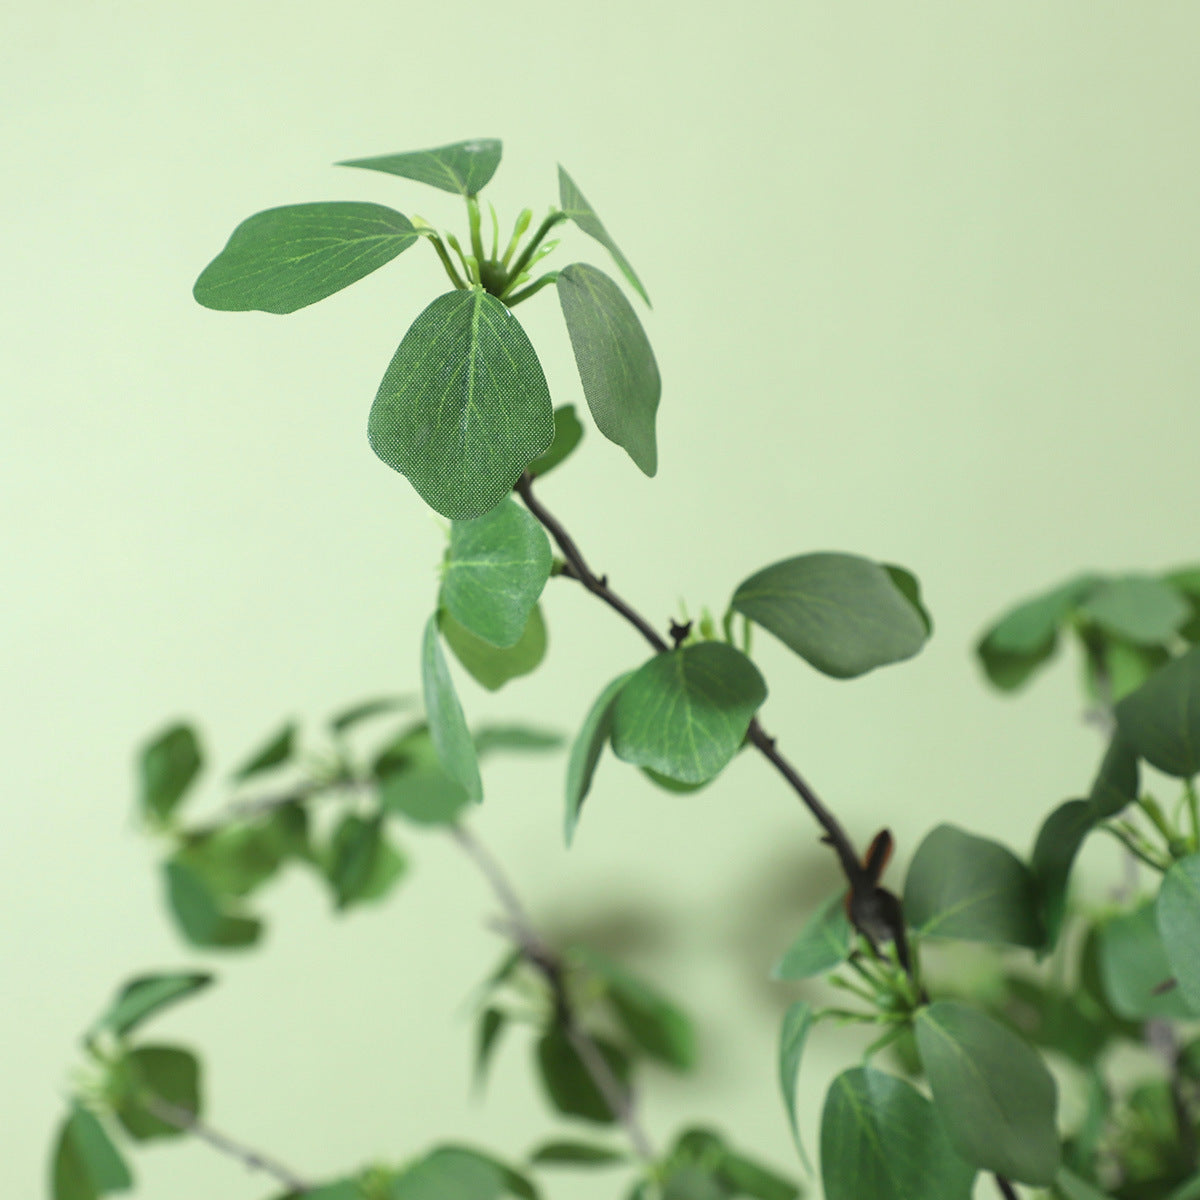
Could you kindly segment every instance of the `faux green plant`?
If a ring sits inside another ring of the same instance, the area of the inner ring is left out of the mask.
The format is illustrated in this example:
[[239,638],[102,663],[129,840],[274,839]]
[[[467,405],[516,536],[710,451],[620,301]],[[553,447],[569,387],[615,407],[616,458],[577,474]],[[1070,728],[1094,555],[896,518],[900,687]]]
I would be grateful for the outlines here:
[[[246,220],[195,283],[195,297],[208,308],[289,313],[337,292],[425,241],[453,286],[417,314],[385,371],[366,425],[375,452],[451,523],[437,593],[414,649],[420,694],[374,698],[332,714],[317,737],[287,722],[228,773],[228,802],[215,821],[187,817],[208,760],[199,732],[187,721],[161,728],[139,752],[139,816],[162,847],[162,893],[182,939],[211,954],[245,951],[263,939],[254,899],[285,867],[313,873],[340,913],[389,900],[403,883],[408,855],[396,831],[449,837],[492,887],[505,949],[475,990],[475,1086],[483,1088],[491,1060],[524,1029],[528,1059],[561,1130],[516,1155],[458,1143],[385,1148],[404,1159],[350,1167],[343,1177],[318,1181],[213,1129],[203,1114],[201,1062],[189,1048],[142,1041],[144,1028],[162,1008],[200,996],[214,981],[207,970],[151,974],[128,982],[83,1036],[84,1059],[51,1155],[52,1200],[87,1200],[133,1187],[122,1146],[190,1134],[270,1177],[276,1197],[322,1200],[486,1200],[570,1194],[570,1171],[613,1171],[613,1195],[632,1200],[795,1200],[797,1166],[819,1180],[827,1200],[967,1200],[981,1175],[1003,1196],[1136,1200],[1200,1198],[1200,1039],[1200,819],[1200,568],[1112,578],[1088,573],[1019,606],[986,631],[977,648],[984,673],[999,689],[1016,690],[1044,665],[1068,630],[1083,646],[1087,689],[1107,742],[1091,785],[1047,814],[1027,856],[949,823],[937,826],[910,855],[902,888],[884,883],[895,845],[886,828],[860,846],[759,721],[769,687],[752,655],[754,627],[773,635],[818,673],[848,680],[913,657],[934,629],[914,574],[852,553],[803,550],[733,583],[719,618],[706,606],[697,621],[649,618],[616,591],[534,489],[538,478],[566,464],[586,433],[573,404],[553,406],[537,354],[512,309],[556,288],[591,422],[648,476],[656,472],[659,372],[645,332],[621,284],[586,262],[546,270],[552,233],[570,222],[608,252],[628,288],[648,304],[643,284],[571,177],[559,168],[559,202],[537,226],[526,208],[503,239],[498,214],[479,197],[500,163],[500,142],[481,139],[345,163],[461,195],[467,223],[462,237],[378,204],[338,202],[277,207]],[[810,813],[843,882],[800,926],[772,974],[795,995],[783,1018],[774,1070],[800,1161],[781,1168],[754,1161],[717,1130],[693,1125],[659,1145],[640,1117],[639,1066],[649,1060],[686,1073],[703,1053],[690,1018],[664,987],[586,945],[552,945],[524,909],[515,886],[469,826],[490,755],[565,752],[564,842],[577,838],[600,758],[607,750],[665,790],[686,794],[704,787],[747,747],[762,757]],[[545,595],[553,579],[584,588],[642,635],[649,653],[602,681],[569,746],[551,729],[468,722],[450,661],[492,691],[536,669],[547,652]],[[1094,831],[1118,840],[1130,865],[1151,871],[1152,895],[1126,879],[1112,905],[1093,913],[1070,903],[1070,875],[1080,848]],[[816,1029],[866,1027],[871,1043],[828,1085],[817,1138],[797,1122],[804,1049]],[[1109,1070],[1115,1049],[1148,1046],[1155,1065],[1134,1076]],[[957,970],[962,942],[986,947],[987,972]],[[1178,792],[1174,804],[1142,787],[1145,766]],[[1062,1119],[1058,1093],[1073,1088],[1079,1118]]]

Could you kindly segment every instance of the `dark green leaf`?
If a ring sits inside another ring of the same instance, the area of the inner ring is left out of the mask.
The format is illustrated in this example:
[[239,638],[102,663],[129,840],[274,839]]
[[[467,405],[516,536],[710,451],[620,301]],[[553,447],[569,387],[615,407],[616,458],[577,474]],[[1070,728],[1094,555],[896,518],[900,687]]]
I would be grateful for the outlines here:
[[439,647],[436,613],[428,621],[424,632],[422,654],[422,683],[430,736],[440,762],[448,774],[465,789],[469,797],[476,802],[482,802],[482,786],[475,747],[443,655]]
[[128,1167],[98,1118],[78,1102],[74,1102],[68,1116],[63,1122],[52,1162],[53,1200],[94,1200],[99,1196],[132,1188],[133,1180]]
[[622,687],[633,673],[629,672],[619,676],[608,684],[590,708],[571,749],[566,782],[566,804],[564,830],[566,845],[571,844],[584,800],[589,793],[598,761],[611,732],[614,703]]
[[1200,1013],[1200,855],[1194,854],[1174,863],[1165,876],[1156,903],[1157,924],[1168,961],[1179,990],[1193,1013]]
[[1112,1031],[1105,1014],[1092,1004],[1086,993],[1077,990],[1065,991],[1024,978],[1010,976],[1005,981],[1005,994],[1002,1012],[1034,1045],[1058,1052],[1085,1068],[1091,1067],[1111,1039]]
[[410,1167],[392,1183],[388,1200],[498,1200],[505,1190],[503,1177],[493,1164],[477,1154],[456,1148],[445,1147],[436,1149]]
[[491,725],[479,727],[474,731],[476,750],[480,758],[495,752],[538,753],[556,750],[563,746],[565,739],[558,731],[517,724]]
[[1164,1200],[1200,1200],[1200,1174],[1196,1174],[1166,1196]]
[[554,411],[554,437],[549,449],[542,455],[530,463],[526,469],[534,477],[544,476],[567,458],[582,440],[584,429],[578,418],[573,403],[557,407]]
[[[540,1078],[550,1103],[560,1113],[596,1123],[609,1124],[615,1120],[614,1114],[567,1036],[559,1027],[555,1026],[546,1031],[537,1042],[536,1055]],[[629,1060],[617,1046],[600,1037],[592,1037],[593,1041],[619,1083],[627,1088],[630,1069]]]
[[455,657],[474,679],[489,691],[495,691],[511,680],[532,673],[544,659],[547,646],[547,634],[541,607],[538,603],[531,612],[523,632],[515,644],[507,648],[500,648],[476,636],[460,624],[446,610],[438,610],[439,629]]
[[357,725],[377,716],[411,708],[414,702],[413,696],[397,696],[381,697],[354,705],[340,712],[330,719],[330,729],[337,734],[344,734]]
[[1111,740],[1089,794],[1089,801],[1097,818],[1101,819],[1113,816],[1138,799],[1140,776],[1137,755],[1118,733]]
[[652,769],[643,767],[640,772],[654,784],[658,787],[671,793],[685,795],[697,792],[708,786],[713,780],[708,780],[697,783],[683,783],[672,779]]
[[795,1183],[754,1161],[734,1151],[726,1150],[721,1161],[719,1177],[733,1189],[732,1194],[738,1197],[749,1197],[755,1200],[797,1200],[802,1193]]
[[[119,1086],[114,1101],[114,1110],[126,1132],[137,1141],[177,1137],[187,1132],[187,1122],[201,1112],[200,1087],[200,1065],[194,1054],[180,1047],[161,1045],[145,1045],[130,1051],[117,1067]],[[154,1110],[157,1101],[179,1112],[179,1120],[166,1120]]]
[[507,495],[525,467],[547,449],[553,437],[553,409],[543,372],[529,339],[511,312],[496,298],[478,288],[450,292],[433,301],[416,319],[401,342],[382,381],[369,417],[368,430],[371,447],[383,461],[406,476],[424,500],[440,514],[458,520],[475,518],[491,510]]
[[629,301],[610,278],[590,265],[574,263],[558,273],[557,289],[586,401],[598,429],[603,435],[626,450],[644,475],[653,476],[657,469],[655,418],[661,395],[661,377],[647,336]]
[[202,767],[202,753],[196,733],[191,726],[181,723],[166,728],[142,748],[140,759],[141,793],[141,807],[147,815],[166,822],[195,780]]
[[1114,710],[1119,733],[1137,754],[1165,773],[1177,777],[1191,777],[1200,772],[1200,646],[1195,646],[1157,671],[1146,683],[1118,703]]
[[550,1166],[596,1168],[625,1164],[630,1158],[628,1151],[574,1140],[557,1140],[544,1143],[535,1149],[529,1156],[529,1163],[540,1166]]
[[579,228],[606,248],[627,280],[649,306],[650,302],[647,292],[628,261],[612,239],[590,204],[565,170],[559,165],[560,204],[563,211]]
[[278,207],[257,214],[239,224],[223,251],[205,268],[194,285],[193,296],[204,307],[224,311],[259,310],[279,314],[290,313],[328,297],[355,282],[392,260],[417,241],[417,233],[405,215],[383,205],[355,202],[326,202]]
[[489,1006],[481,1012],[478,1020],[474,1068],[474,1083],[477,1088],[482,1089],[486,1080],[488,1069],[500,1038],[508,1023],[508,1017],[502,1010]]
[[1023,684],[1056,651],[1059,627],[1101,581],[1095,574],[1083,574],[1062,585],[1018,605],[988,630],[977,645],[977,652],[991,683],[1003,690],[1013,690]]
[[452,617],[477,637],[499,647],[512,647],[520,638],[550,574],[553,555],[545,530],[532,514],[509,497],[483,516],[470,520],[457,520],[452,523],[444,565],[440,600]]
[[1059,938],[1065,912],[1070,873],[1077,853],[1086,837],[1096,825],[1098,819],[1091,800],[1077,799],[1068,801],[1056,808],[1044,821],[1038,833],[1032,853],[1031,866],[1040,899],[1041,917],[1045,933],[1042,949],[1051,950]]
[[771,977],[778,980],[797,980],[809,978],[838,966],[848,958],[853,940],[853,931],[846,913],[844,894],[839,894],[826,900],[804,926],[799,935],[772,970]]
[[977,1010],[957,1002],[943,1001],[919,1009],[916,1019],[916,1031],[921,1060],[931,1087],[934,1105],[953,1146],[969,1162],[1021,1182],[1044,1186],[1052,1181],[1060,1166],[1060,1147],[1056,1124],[1057,1088],[1038,1053],[1014,1032]]
[[406,861],[388,842],[383,834],[383,819],[381,815],[365,818],[351,812],[342,818],[333,835],[327,861],[327,876],[334,894],[337,910],[343,911],[351,906],[384,898],[406,871]]
[[1097,636],[1092,630],[1084,634],[1086,674],[1085,681],[1090,696],[1104,707],[1110,706],[1137,689],[1157,670],[1171,658],[1169,652],[1160,646],[1139,646],[1115,637],[1104,635]]
[[1159,645],[1169,640],[1187,620],[1190,614],[1190,607],[1177,590],[1167,582],[1145,575],[1130,575],[1105,581],[1095,589],[1079,607],[1080,615],[1094,622],[1108,633],[1139,645]]
[[612,746],[618,757],[635,765],[650,768],[682,783],[699,783],[714,777],[738,752],[754,714],[767,697],[767,686],[754,664],[743,653],[723,642],[700,642],[655,655],[630,677],[617,694],[612,713]]
[[192,944],[200,947],[229,949],[246,947],[258,941],[262,932],[262,922],[223,904],[200,875],[179,861],[171,860],[163,864],[168,904],[183,935]]
[[[238,822],[219,827],[212,831],[186,836],[174,859],[197,875],[217,897],[244,897],[275,875],[292,846],[276,821],[252,823]],[[298,806],[295,812],[304,813]]]
[[1035,947],[1041,945],[1044,936],[1039,914],[1038,894],[1032,873],[1007,847],[947,825],[938,826],[923,840],[911,863],[905,884],[904,907],[909,922],[924,934]]
[[528,1177],[489,1153],[467,1146],[456,1144],[447,1144],[438,1148],[443,1152],[455,1152],[484,1163],[500,1175],[503,1192],[527,1200],[539,1200],[539,1191]]
[[292,758],[298,727],[294,721],[286,724],[274,735],[235,772],[233,778],[241,781],[285,763]]
[[381,785],[380,804],[387,811],[404,817],[418,824],[432,826],[453,824],[471,802],[465,789],[436,764],[418,766],[389,774]]
[[711,1169],[689,1165],[671,1171],[664,1180],[661,1192],[662,1200],[728,1200],[729,1192]]
[[598,952],[580,948],[575,951],[589,969],[602,979],[606,987],[606,998],[618,1022],[635,1044],[646,1054],[679,1070],[687,1070],[694,1066],[696,1057],[696,1040],[692,1023],[685,1013],[655,989]]
[[92,1027],[92,1032],[107,1030],[122,1038],[164,1008],[190,996],[210,985],[215,977],[199,971],[140,976],[130,980],[122,988],[108,1009]]
[[933,619],[922,600],[919,581],[913,573],[896,564],[881,564],[897,588],[917,612],[921,618],[925,628],[926,639],[933,634]]
[[799,1069],[808,1035],[817,1018],[812,1006],[803,1001],[797,1001],[789,1007],[783,1018],[778,1049],[778,1066],[780,1083],[794,1141],[799,1155],[807,1170],[812,1174],[812,1165],[804,1148],[800,1134],[796,1105]]
[[744,580],[734,593],[730,606],[772,633],[815,668],[835,678],[852,678],[878,667],[909,658],[921,650],[927,635],[925,618],[895,581],[892,568],[849,554],[823,552],[798,556],[770,565]]
[[871,1068],[854,1068],[844,1072],[833,1081],[826,1098],[821,1125],[822,1179],[827,1200],[949,1200],[969,1200],[976,1171],[954,1151],[931,1103],[907,1082]]
[[407,178],[464,196],[478,193],[491,179],[501,160],[502,144],[499,139],[472,139],[430,149],[345,161],[335,164],[375,170]]

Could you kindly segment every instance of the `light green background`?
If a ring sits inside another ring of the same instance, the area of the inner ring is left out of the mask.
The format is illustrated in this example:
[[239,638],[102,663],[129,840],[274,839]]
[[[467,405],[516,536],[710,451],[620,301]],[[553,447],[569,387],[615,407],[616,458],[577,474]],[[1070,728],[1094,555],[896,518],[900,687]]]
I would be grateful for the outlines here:
[[[229,767],[286,712],[315,721],[338,704],[415,680],[419,632],[433,598],[442,532],[407,484],[373,458],[363,432],[374,389],[406,324],[443,283],[424,247],[343,294],[288,318],[208,313],[191,302],[190,283],[242,217],[279,203],[361,197],[457,223],[455,199],[330,162],[477,136],[503,136],[507,155],[491,194],[505,215],[555,200],[554,163],[567,165],[644,278],[657,307],[647,323],[664,375],[660,476],[650,482],[593,430],[575,463],[542,492],[620,589],[663,623],[679,602],[721,608],[740,577],[803,549],[845,549],[907,564],[922,576],[938,635],[920,659],[847,685],[817,676],[763,636],[758,657],[773,690],[763,720],[862,841],[886,821],[907,858],[924,829],[944,817],[1026,848],[1038,816],[1086,784],[1099,744],[1081,719],[1072,663],[1012,703],[985,692],[967,652],[982,623],[1010,600],[1079,568],[1156,568],[1200,557],[1196,523],[1197,397],[1199,7],[1189,3],[1000,3],[478,4],[59,3],[13,6],[2,19],[3,269],[5,795],[0,931],[4,1087],[0,1089],[0,1194],[41,1197],[46,1149],[83,1026],[125,975],[191,961],[160,911],[151,848],[131,820],[131,749],[167,716],[195,716],[217,761]],[[158,1027],[205,1050],[213,1122],[317,1175],[454,1137],[517,1152],[552,1130],[516,1038],[503,1050],[487,1104],[469,1103],[463,996],[496,951],[485,890],[447,843],[412,835],[413,875],[391,907],[336,921],[311,878],[294,876],[266,895],[271,935],[262,953],[217,962],[221,988]],[[627,954],[691,1005],[704,1036],[704,1066],[692,1081],[648,1076],[644,1118],[660,1143],[685,1119],[720,1122],[747,1147],[795,1166],[774,1084],[773,1045],[784,992],[763,982],[769,964],[834,877],[810,821],[766,765],[748,756],[699,797],[664,796],[607,761],[570,855],[559,844],[562,760],[489,767],[479,826],[549,930],[622,929]],[[473,718],[520,715],[573,728],[598,688],[644,653],[635,636],[569,583],[547,595],[553,654],[539,675],[492,696],[462,685]],[[271,1189],[201,1147],[149,1150],[136,1158],[143,1200],[256,1200]],[[552,293],[521,309],[560,402],[579,396]],[[818,1036],[803,1096],[810,1139],[826,1081],[846,1050]],[[1087,858],[1097,890],[1116,878],[1116,857],[1104,846]],[[551,1196],[616,1196],[617,1185],[563,1180]],[[571,233],[569,251],[605,265],[599,248]]]

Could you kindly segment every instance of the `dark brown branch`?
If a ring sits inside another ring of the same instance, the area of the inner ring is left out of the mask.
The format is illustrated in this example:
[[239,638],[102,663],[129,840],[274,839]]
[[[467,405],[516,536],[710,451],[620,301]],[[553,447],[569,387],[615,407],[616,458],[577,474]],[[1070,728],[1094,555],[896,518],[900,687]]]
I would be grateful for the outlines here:
[[486,848],[463,825],[451,825],[448,830],[456,843],[473,861],[490,885],[505,914],[501,930],[515,942],[525,960],[543,976],[550,990],[556,1019],[609,1108],[623,1127],[637,1155],[647,1163],[655,1160],[655,1152],[637,1117],[634,1095],[615,1075],[593,1039],[580,1024],[574,1011],[566,985],[564,964],[560,956],[541,939],[501,867]]
[[1005,1200],[1020,1200],[1013,1184],[1007,1178],[997,1173],[994,1177],[998,1189]]
[[240,1162],[248,1169],[260,1171],[271,1176],[291,1192],[305,1193],[312,1190],[313,1185],[303,1180],[291,1169],[262,1153],[245,1146],[211,1127],[188,1109],[174,1104],[156,1095],[147,1094],[142,1097],[146,1110],[162,1121],[195,1137],[219,1152]]

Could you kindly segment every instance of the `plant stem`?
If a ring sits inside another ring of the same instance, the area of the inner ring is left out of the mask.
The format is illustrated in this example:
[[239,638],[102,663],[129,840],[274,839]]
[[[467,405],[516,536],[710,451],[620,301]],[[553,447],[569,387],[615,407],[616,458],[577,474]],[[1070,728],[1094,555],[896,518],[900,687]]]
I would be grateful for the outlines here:
[[471,243],[473,255],[477,261],[482,264],[485,259],[482,237],[481,222],[481,213],[477,195],[471,194],[467,198]]
[[1019,1200],[1019,1196],[1015,1189],[1014,1185],[1004,1175],[996,1174],[994,1178],[1000,1193],[1006,1200]]
[[448,827],[452,838],[483,874],[505,913],[507,928],[527,962],[541,973],[550,987],[556,1014],[565,1034],[604,1100],[625,1130],[637,1155],[646,1162],[653,1162],[657,1156],[636,1115],[634,1095],[614,1074],[593,1039],[580,1025],[566,988],[564,966],[560,956],[541,939],[499,863],[482,844],[461,823]]
[[518,304],[531,297],[548,285],[557,281],[558,272],[548,272],[528,286],[508,297],[503,301],[510,309]]
[[300,1178],[293,1170],[260,1152],[245,1146],[208,1125],[188,1109],[176,1105],[156,1095],[146,1094],[141,1097],[148,1111],[160,1120],[197,1138],[219,1152],[240,1162],[248,1169],[260,1171],[273,1177],[291,1192],[305,1193],[312,1190],[313,1185]]
[[[608,585],[607,576],[597,577],[588,566],[579,548],[564,527],[533,494],[531,476],[524,472],[515,485],[515,489],[531,512],[547,530],[562,552],[566,562],[562,575],[573,578],[619,613],[636,628],[657,653],[669,650],[668,644],[645,617],[614,593]],[[824,840],[832,846],[851,888],[874,890],[875,882],[869,879],[848,836],[838,821],[800,774],[777,749],[776,740],[765,732],[756,717],[750,723],[746,737],[772,764],[796,792],[824,831]]]
[[426,236],[438,255],[448,276],[456,289],[461,290],[466,290],[468,286],[459,274],[440,236],[434,233]]

